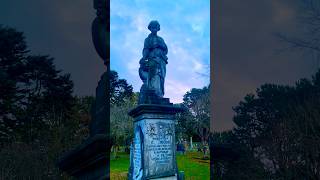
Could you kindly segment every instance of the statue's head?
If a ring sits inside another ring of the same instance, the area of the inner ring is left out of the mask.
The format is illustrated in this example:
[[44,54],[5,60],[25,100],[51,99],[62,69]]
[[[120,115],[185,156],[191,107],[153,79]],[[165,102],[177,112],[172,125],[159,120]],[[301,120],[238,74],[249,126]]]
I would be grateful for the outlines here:
[[153,20],[149,23],[148,28],[152,33],[155,33],[160,30],[160,24],[157,22],[159,21]]

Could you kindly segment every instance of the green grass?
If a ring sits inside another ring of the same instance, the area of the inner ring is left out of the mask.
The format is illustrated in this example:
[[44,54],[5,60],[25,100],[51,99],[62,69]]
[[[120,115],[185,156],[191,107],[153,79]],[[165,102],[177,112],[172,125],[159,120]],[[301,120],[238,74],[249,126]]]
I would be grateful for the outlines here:
[[178,170],[180,171],[184,171],[185,177],[186,180],[205,180],[210,179],[210,160],[203,160],[202,158],[202,154],[200,154],[196,152],[187,152],[186,155],[177,155]]
[[[210,179],[210,160],[204,160],[202,159],[202,155],[196,152],[189,152],[185,154],[187,155],[177,155],[177,159],[178,167],[179,171],[184,171],[185,177],[186,180],[205,180]],[[118,153],[119,158],[114,158],[112,154],[111,156],[110,165],[110,173],[111,179],[123,180],[127,179],[127,175],[130,162],[129,158],[129,154],[124,153],[120,152],[121,153]]]
[[125,180],[127,179],[127,175],[130,163],[130,159],[129,154],[122,152],[118,152],[120,153],[117,153],[118,158],[114,158],[114,156],[115,155],[111,154],[110,158],[110,179]]

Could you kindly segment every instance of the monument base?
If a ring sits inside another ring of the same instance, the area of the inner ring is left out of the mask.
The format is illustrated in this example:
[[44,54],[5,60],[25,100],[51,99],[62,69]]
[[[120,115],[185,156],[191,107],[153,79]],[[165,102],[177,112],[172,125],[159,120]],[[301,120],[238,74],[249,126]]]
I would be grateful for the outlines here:
[[178,178],[176,174],[175,176],[165,177],[153,179],[149,179],[152,180],[178,180]]
[[129,179],[167,179],[169,180],[174,179],[176,180],[178,171],[176,163],[175,124],[175,114],[183,111],[183,108],[174,105],[170,103],[165,104],[141,104],[129,112],[129,115],[134,118],[134,138],[132,147],[130,153],[130,160]]
[[61,157],[58,163],[59,168],[63,171],[66,171],[70,175],[75,177],[81,180],[104,180],[109,179],[109,160],[108,147],[107,136],[102,134],[97,134],[89,139],[79,146],[71,151],[67,152],[63,157]]

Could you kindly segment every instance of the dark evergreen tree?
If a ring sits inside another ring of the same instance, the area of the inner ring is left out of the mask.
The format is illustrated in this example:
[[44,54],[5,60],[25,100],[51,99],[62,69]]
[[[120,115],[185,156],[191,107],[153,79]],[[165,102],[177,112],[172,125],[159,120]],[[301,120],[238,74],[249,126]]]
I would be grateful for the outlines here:
[[256,91],[256,95],[247,95],[234,109],[236,113],[234,119],[235,125],[234,133],[244,147],[246,147],[251,156],[263,163],[265,170],[266,168],[273,178],[286,179],[299,179],[303,178],[310,179],[318,179],[320,176],[319,166],[320,138],[320,108],[319,70],[311,81],[306,79],[302,79],[297,82],[295,86],[287,86],[267,84],[262,86]]

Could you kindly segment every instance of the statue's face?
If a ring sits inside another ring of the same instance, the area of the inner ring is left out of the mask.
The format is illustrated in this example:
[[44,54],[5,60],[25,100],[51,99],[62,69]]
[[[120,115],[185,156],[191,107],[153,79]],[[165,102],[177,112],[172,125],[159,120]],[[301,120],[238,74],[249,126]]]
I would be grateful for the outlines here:
[[154,34],[157,33],[158,30],[156,26],[155,25],[150,27],[150,31]]

